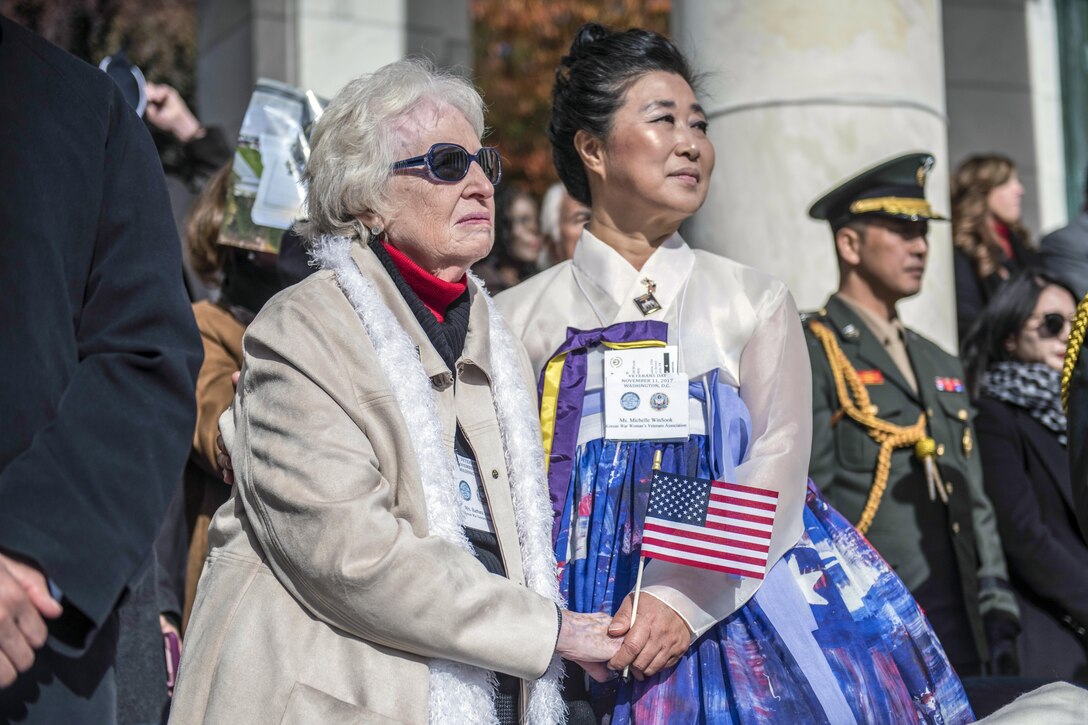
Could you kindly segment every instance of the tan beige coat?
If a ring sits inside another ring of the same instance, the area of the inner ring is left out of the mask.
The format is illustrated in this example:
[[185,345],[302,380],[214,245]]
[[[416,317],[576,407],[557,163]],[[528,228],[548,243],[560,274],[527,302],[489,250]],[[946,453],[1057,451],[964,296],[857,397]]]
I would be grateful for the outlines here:
[[[428,658],[440,657],[532,680],[544,673],[553,654],[557,627],[555,604],[525,588],[512,502],[489,384],[488,310],[474,288],[465,350],[457,366],[456,383],[373,253],[354,244],[352,255],[419,349],[422,364],[436,391],[445,441],[452,455],[455,420],[459,422],[476,456],[509,579],[489,574],[473,556],[428,533],[423,493],[408,431],[363,326],[329,272],[320,272],[274,298],[246,331],[243,372],[233,410],[222,418],[223,434],[234,457],[235,493],[212,521],[211,552],[201,578],[185,645],[171,723],[313,723],[428,722]],[[533,375],[523,354],[522,365],[529,382]]]

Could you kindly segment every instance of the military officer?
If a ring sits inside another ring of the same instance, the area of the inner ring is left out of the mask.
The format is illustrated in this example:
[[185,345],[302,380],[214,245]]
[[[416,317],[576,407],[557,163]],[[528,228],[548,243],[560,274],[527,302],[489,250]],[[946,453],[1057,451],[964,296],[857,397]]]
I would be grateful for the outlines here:
[[808,210],[811,217],[831,224],[841,277],[838,289],[819,312],[805,317],[813,379],[814,433],[809,475],[844,516],[851,520],[898,573],[926,613],[960,676],[989,673],[1011,674],[1015,669],[1013,642],[1019,630],[1017,605],[1011,592],[992,507],[984,493],[961,362],[900,322],[895,304],[919,292],[926,264],[928,220],[941,220],[924,198],[924,182],[934,157],[917,153],[895,158],[859,174],[824,195]]

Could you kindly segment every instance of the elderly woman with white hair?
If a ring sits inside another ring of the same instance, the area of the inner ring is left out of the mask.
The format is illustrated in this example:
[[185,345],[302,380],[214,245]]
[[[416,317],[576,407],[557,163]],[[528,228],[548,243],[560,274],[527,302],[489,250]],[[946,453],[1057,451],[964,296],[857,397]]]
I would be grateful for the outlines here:
[[315,129],[308,174],[308,220],[300,226],[323,270],[273,298],[248,328],[237,398],[220,422],[236,478],[232,497],[211,522],[210,551],[198,588],[172,711],[172,723],[558,722],[565,716],[559,689],[560,657],[587,663],[590,673],[601,674],[620,641],[607,635],[608,616],[561,611],[531,365],[468,268],[487,254],[493,241],[494,187],[502,177],[499,153],[479,143],[484,128],[481,98],[469,84],[418,61],[400,61],[347,84],[330,104]]

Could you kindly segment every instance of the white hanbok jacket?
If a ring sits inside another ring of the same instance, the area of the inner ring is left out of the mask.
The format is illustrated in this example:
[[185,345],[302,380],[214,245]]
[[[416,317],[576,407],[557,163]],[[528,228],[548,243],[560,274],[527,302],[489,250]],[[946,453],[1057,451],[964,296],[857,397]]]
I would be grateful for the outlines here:
[[[561,263],[498,295],[496,300],[514,333],[522,339],[538,375],[556,348],[565,341],[567,327],[589,330],[623,322],[651,319],[669,323],[668,342],[679,347],[680,367],[692,380],[717,368],[720,380],[734,386],[750,412],[753,434],[746,457],[736,471],[737,483],[777,490],[780,503],[771,538],[769,568],[800,540],[811,442],[811,380],[807,348],[796,306],[785,284],[766,274],[723,257],[689,247],[677,233],[668,238],[638,271],[623,256],[585,230],[570,261]],[[761,581],[656,560],[645,569],[643,590],[664,601],[682,616],[697,637],[745,604],[757,591]],[[661,310],[645,317],[633,300],[646,292],[645,278],[653,281]]]

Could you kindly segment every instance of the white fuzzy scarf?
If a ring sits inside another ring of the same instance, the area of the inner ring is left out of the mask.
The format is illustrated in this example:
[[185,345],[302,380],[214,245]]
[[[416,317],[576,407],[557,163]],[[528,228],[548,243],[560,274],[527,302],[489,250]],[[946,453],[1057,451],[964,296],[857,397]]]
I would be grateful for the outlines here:
[[[472,554],[473,548],[465,536],[462,508],[454,486],[454,457],[443,443],[435,393],[410,338],[350,255],[352,240],[346,237],[324,236],[315,243],[311,253],[320,266],[330,270],[358,315],[380,359],[408,429],[413,431],[415,451],[423,486],[429,532]],[[491,346],[492,394],[502,438],[527,586],[533,591],[561,605],[551,540],[552,519],[535,396],[525,383],[517,365],[516,343],[479,279],[469,274],[488,308]],[[495,679],[489,672],[466,664],[432,658],[430,663],[429,718],[432,724],[497,723],[494,705]],[[556,655],[544,676],[530,684],[526,721],[532,725],[559,723],[565,719],[565,705],[560,695],[561,661]]]

